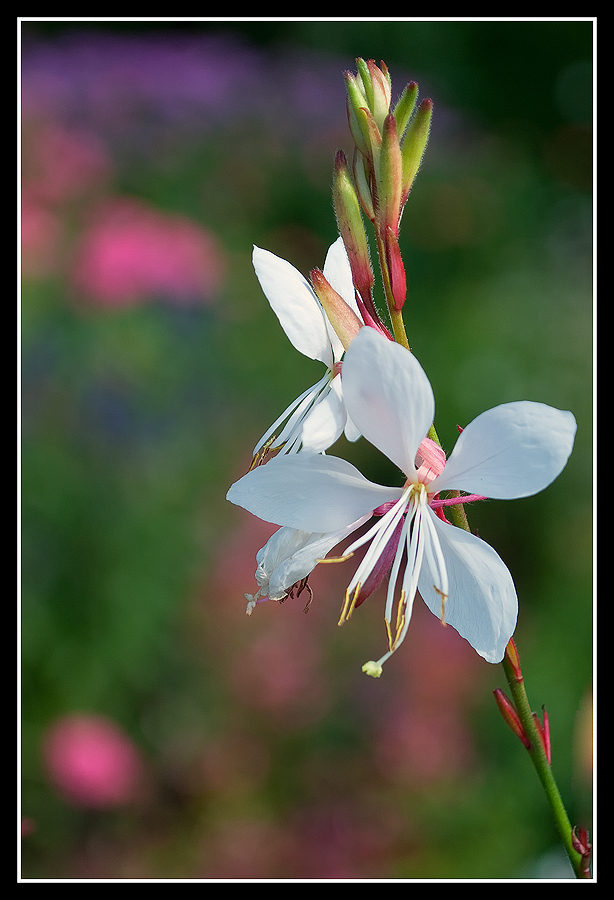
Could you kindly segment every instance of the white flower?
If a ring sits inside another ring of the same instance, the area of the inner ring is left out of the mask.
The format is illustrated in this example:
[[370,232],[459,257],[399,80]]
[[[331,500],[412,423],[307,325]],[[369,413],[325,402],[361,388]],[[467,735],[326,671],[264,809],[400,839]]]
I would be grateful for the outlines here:
[[[312,532],[331,532],[349,525],[386,502],[388,511],[344,553],[348,556],[361,545],[370,544],[349,585],[341,622],[351,614],[364,584],[391,540],[398,540],[389,578],[385,614],[389,647],[381,659],[362,668],[370,675],[380,676],[383,663],[401,643],[407,631],[417,590],[430,609],[452,626],[489,662],[500,662],[517,623],[517,596],[510,572],[495,551],[483,540],[438,518],[428,504],[440,491],[456,490],[496,499],[524,498],[545,488],[561,473],[572,450],[576,427],[574,415],[539,403],[524,401],[504,404],[480,415],[464,429],[439,476],[422,475],[415,468],[416,453],[434,418],[434,399],[430,383],[415,357],[400,345],[388,341],[370,327],[363,327],[347,350],[343,365],[343,392],[348,412],[359,431],[398,466],[406,478],[403,488],[388,488],[368,481],[349,463],[335,457],[311,454],[277,458],[267,465],[249,473],[231,487],[227,498],[263,519],[280,525]],[[401,589],[394,614],[397,581]]]
[[[320,360],[326,367],[326,372],[319,382],[300,395],[268,429],[254,449],[254,458],[261,461],[267,453],[280,449],[282,453],[294,453],[301,449],[322,452],[332,445],[344,430],[349,440],[355,440],[360,436],[348,419],[342,394],[339,366],[344,349],[310,284],[294,266],[266,250],[254,246],[253,264],[261,286],[284,331],[295,348],[308,358]],[[340,238],[329,248],[323,271],[325,277],[335,290],[358,315],[350,266],[342,239]]]
[[268,599],[282,602],[289,596],[298,596],[307,586],[308,576],[329,551],[367,520],[370,516],[365,516],[349,526],[330,533],[311,533],[288,527],[281,527],[271,536],[264,547],[259,550],[256,556],[257,566],[255,577],[258,587],[256,595],[244,594],[248,601],[247,612],[249,616],[257,604]]

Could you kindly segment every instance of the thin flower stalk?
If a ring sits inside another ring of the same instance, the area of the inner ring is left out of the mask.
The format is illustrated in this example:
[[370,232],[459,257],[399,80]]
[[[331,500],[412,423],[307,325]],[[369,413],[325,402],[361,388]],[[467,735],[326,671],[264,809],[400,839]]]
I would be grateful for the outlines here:
[[543,728],[531,709],[520,668],[518,654],[514,641],[511,639],[502,662],[503,667],[512,696],[515,712],[522,730],[528,742],[527,750],[546,796],[557,829],[577,879],[591,878],[590,867],[587,862],[587,854],[579,849],[575,835],[576,829],[572,827],[551,767],[549,731],[546,717]]

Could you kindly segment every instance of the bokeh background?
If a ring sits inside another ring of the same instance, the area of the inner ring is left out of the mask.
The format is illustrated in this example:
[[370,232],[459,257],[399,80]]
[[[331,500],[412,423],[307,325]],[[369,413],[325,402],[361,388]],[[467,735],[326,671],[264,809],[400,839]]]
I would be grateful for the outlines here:
[[[496,548],[515,576],[521,605],[516,635],[531,702],[550,715],[554,769],[572,821],[591,829],[592,539],[592,22],[233,21],[177,23],[22,22],[21,345],[21,858],[23,879],[477,879],[571,877],[530,761],[497,712],[491,691],[504,685],[503,671],[479,659],[469,645],[417,603],[409,636],[378,682],[363,676],[360,666],[385,648],[381,595],[373,595],[341,630],[336,623],[351,564],[318,568],[311,578],[314,603],[264,604],[248,619],[242,593],[253,590],[254,555],[274,529],[225,501],[227,487],[246,471],[255,441],[294,397],[321,377],[321,368],[292,349],[265,300],[250,265],[253,243],[285,257],[304,273],[321,264],[336,234],[330,191],[334,153],[351,148],[346,122],[343,72],[360,56],[388,63],[395,99],[411,78],[435,102],[431,141],[404,215],[401,240],[410,286],[405,318],[412,346],[435,386],[437,429],[449,453],[460,425],[497,403],[527,398],[574,411],[579,427],[573,455],[559,480],[534,499],[479,504],[470,510],[471,527]],[[370,446],[342,442],[335,449],[376,480],[398,477]]]

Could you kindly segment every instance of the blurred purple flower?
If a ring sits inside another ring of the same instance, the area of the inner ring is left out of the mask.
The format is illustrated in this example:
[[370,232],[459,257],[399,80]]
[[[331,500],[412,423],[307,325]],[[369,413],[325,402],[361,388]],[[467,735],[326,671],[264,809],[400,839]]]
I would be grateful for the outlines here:
[[314,56],[293,48],[270,53],[254,47],[229,30],[224,34],[191,33],[129,34],[112,34],[86,27],[70,29],[45,41],[24,34],[22,53],[21,93],[24,118],[56,117],[87,124],[117,138],[140,141],[145,148],[155,131],[182,128],[209,133],[225,123],[234,127],[258,122],[278,131],[299,127],[303,134],[338,123],[338,110],[344,107],[345,97],[342,73],[349,60]]

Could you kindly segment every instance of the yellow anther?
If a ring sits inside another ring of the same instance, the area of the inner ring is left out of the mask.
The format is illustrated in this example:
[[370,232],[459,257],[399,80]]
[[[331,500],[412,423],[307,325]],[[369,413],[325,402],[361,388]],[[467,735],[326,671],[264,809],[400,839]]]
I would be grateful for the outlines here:
[[393,646],[393,642],[391,630],[391,626],[389,620],[385,617],[385,623],[387,635],[388,647],[390,652],[392,652]]
[[441,622],[444,627],[447,625],[444,614],[445,612],[445,605],[448,595],[443,592],[434,585],[433,584],[433,588],[437,594],[439,594],[441,598],[441,609],[440,618]]
[[267,457],[275,455],[282,449],[286,442],[281,443],[278,447],[272,447],[277,438],[277,435],[273,435],[254,455],[253,459],[248,471],[250,471],[259,466],[265,464]]
[[352,613],[361,590],[361,584],[359,581],[352,596],[350,597],[349,588],[346,592],[345,599],[338,624],[341,625],[348,620]]
[[397,646],[402,633],[405,622],[405,615],[403,614],[398,622],[396,635],[391,649],[393,652]]
[[352,552],[340,557],[333,557],[321,558],[317,559],[317,563],[337,563],[344,562],[351,558],[354,554]]

